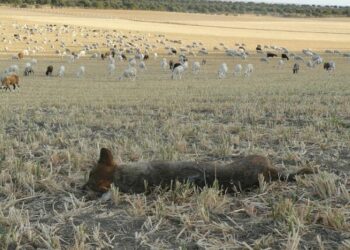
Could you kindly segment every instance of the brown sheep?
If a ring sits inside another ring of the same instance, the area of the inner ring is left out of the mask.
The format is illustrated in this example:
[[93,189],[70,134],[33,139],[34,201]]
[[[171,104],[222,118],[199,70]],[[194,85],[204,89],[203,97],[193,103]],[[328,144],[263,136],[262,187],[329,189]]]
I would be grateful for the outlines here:
[[119,165],[114,162],[112,154],[108,149],[102,148],[100,152],[100,157],[96,166],[90,172],[89,179],[84,188],[88,188],[96,192],[104,193],[108,191],[112,183],[122,192],[129,193],[138,193],[147,192],[146,187],[153,188],[159,186],[169,189],[174,181],[178,181],[183,183],[189,181],[199,187],[212,186],[217,181],[221,188],[229,192],[251,188],[259,185],[259,176],[262,175],[267,180],[278,180],[279,178],[290,181],[295,180],[295,176],[299,174],[310,174],[314,172],[309,168],[303,168],[291,174],[287,174],[282,172],[272,165],[270,161],[265,156],[254,155],[237,158],[233,162],[226,164],[215,162],[177,162],[161,161],[137,163]]
[[13,90],[15,90],[17,85],[18,89],[19,87],[19,77],[17,75],[13,74],[14,75],[9,75],[4,77],[2,80],[2,88],[6,90],[11,90],[11,85],[13,86]]
[[18,59],[23,59],[24,57],[24,56],[23,52],[19,52],[18,55]]

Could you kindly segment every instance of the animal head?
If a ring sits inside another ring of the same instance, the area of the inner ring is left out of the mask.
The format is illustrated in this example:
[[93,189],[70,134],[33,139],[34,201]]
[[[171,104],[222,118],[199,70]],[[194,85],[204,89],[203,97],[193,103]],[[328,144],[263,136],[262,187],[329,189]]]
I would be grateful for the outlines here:
[[113,175],[118,165],[114,162],[113,157],[111,151],[105,148],[102,148],[100,152],[100,156],[98,161],[97,163],[93,168],[90,173],[88,181],[86,184],[86,186],[94,191],[103,193],[104,192],[108,191],[113,181]]

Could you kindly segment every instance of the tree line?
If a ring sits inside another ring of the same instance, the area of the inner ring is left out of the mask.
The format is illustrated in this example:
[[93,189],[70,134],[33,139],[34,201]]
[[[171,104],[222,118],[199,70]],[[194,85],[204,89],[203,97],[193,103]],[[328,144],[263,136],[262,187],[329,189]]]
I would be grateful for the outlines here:
[[350,7],[329,6],[307,5],[283,4],[275,4],[244,2],[236,2],[209,0],[2,0],[1,2],[24,8],[32,6],[39,8],[43,5],[49,5],[53,7],[75,7],[109,9],[151,10],[177,12],[204,13],[234,15],[243,14],[268,15],[288,17],[316,17],[345,16],[350,17]]

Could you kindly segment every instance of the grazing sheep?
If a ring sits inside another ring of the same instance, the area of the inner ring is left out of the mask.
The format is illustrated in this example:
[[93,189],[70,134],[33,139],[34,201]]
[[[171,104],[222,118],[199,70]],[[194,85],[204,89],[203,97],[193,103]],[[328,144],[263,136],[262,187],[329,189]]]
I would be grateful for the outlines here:
[[178,62],[179,63],[174,63],[171,59],[169,62],[169,67],[171,71],[172,69],[172,71],[177,67],[181,66],[182,64]]
[[239,76],[241,73],[243,68],[241,64],[237,64],[234,69],[234,73],[233,71],[234,76]]
[[299,72],[300,66],[298,63],[295,63],[293,67],[293,74],[297,74]]
[[68,58],[68,63],[71,63],[75,62],[76,57],[73,55],[69,55]]
[[168,64],[166,58],[163,58],[160,64],[161,64],[161,68],[164,70],[166,70],[168,66]]
[[247,64],[244,69],[244,76],[247,77],[248,77],[253,73],[254,69],[253,65],[251,64]]
[[113,75],[116,69],[116,67],[114,63],[112,63],[108,64],[108,67],[107,67],[109,75]]
[[193,62],[192,65],[192,71],[194,74],[198,74],[200,70],[201,66],[201,64],[197,61],[195,62]]
[[5,69],[4,73],[7,74],[13,74],[13,73],[17,74],[19,73],[19,69],[18,65],[14,64],[15,65],[12,65],[6,69]]
[[19,78],[16,74],[12,74],[12,75],[5,76],[2,80],[1,83],[2,81],[2,88],[6,90],[11,90],[11,88],[9,87],[13,86],[13,90],[15,90],[17,86],[19,89]]
[[59,77],[63,77],[65,73],[65,66],[61,65],[59,69],[58,75]]
[[125,69],[121,77],[119,77],[119,80],[122,80],[123,78],[132,79],[130,80],[135,81],[137,75],[137,71],[135,67],[130,66],[126,69]]
[[261,45],[257,45],[256,50],[257,53],[262,53],[262,50]]
[[97,59],[98,58],[98,54],[97,53],[93,53],[91,56],[92,59]]
[[18,55],[18,59],[23,59],[24,55],[24,53],[23,52],[19,52]]
[[27,63],[25,67],[24,74],[24,76],[29,76],[30,74],[34,74],[34,71],[31,64],[29,63]]
[[180,64],[180,65],[174,68],[173,67],[171,79],[180,79],[181,81],[182,77],[182,76],[185,70],[185,67]]
[[53,70],[53,66],[51,65],[50,64],[47,68],[46,72],[46,76],[52,76]]
[[76,76],[77,74],[78,79],[79,78],[85,75],[85,68],[86,67],[82,66],[78,69]]
[[282,60],[283,59],[289,60],[289,58],[287,54],[285,53],[284,52],[281,56]]
[[335,70],[335,68],[336,66],[334,61],[332,61],[324,63],[324,69],[329,72],[334,72]]
[[278,55],[274,53],[270,52],[267,52],[267,53],[266,57],[269,58],[278,57]]
[[318,55],[314,55],[312,58],[312,62],[313,60],[314,64],[319,65],[323,63],[323,58],[322,57]]
[[139,64],[139,68],[142,70],[147,70],[147,69],[146,65],[144,61],[141,61]]
[[219,68],[218,73],[219,78],[221,79],[225,78],[228,71],[228,68],[226,63],[222,63]]

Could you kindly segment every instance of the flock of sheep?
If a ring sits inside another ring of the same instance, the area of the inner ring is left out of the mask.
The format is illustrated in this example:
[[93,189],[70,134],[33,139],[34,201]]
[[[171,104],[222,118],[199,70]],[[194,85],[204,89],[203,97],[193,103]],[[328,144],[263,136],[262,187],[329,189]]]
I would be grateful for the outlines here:
[[[15,43],[20,44],[25,44],[26,48],[12,56],[12,60],[25,60],[30,57],[34,58],[26,63],[24,70],[20,72],[19,66],[14,64],[5,69],[1,75],[2,88],[8,90],[12,84],[14,90],[19,84],[19,75],[28,76],[34,74],[38,61],[33,57],[38,53],[44,53],[51,50],[69,64],[78,63],[81,58],[86,57],[107,62],[107,71],[110,76],[116,75],[117,64],[122,61],[127,63],[126,68],[117,76],[118,80],[128,79],[133,80],[137,79],[138,72],[147,70],[147,61],[151,59],[158,60],[158,53],[163,50],[166,56],[171,56],[171,61],[165,57],[160,59],[160,69],[169,71],[170,79],[182,79],[185,72],[190,71],[194,74],[198,74],[207,62],[209,53],[224,53],[227,57],[240,58],[243,62],[248,61],[252,54],[260,56],[261,63],[275,63],[277,69],[283,68],[288,60],[293,60],[294,62],[291,72],[298,73],[301,67],[315,68],[323,64],[323,68],[329,72],[333,72],[336,65],[334,61],[325,62],[321,55],[309,49],[302,50],[300,54],[290,53],[288,49],[282,47],[257,45],[254,52],[248,52],[246,45],[237,43],[230,48],[221,43],[213,48],[211,52],[200,42],[193,42],[184,46],[182,41],[168,39],[163,35],[156,35],[152,37],[155,41],[151,41],[151,35],[146,36],[141,34],[125,34],[115,31],[106,31],[66,25],[24,25],[14,24],[15,33],[9,38],[3,37],[2,42],[6,44],[4,51],[9,52],[9,46]],[[254,71],[253,63],[237,64],[233,66],[233,76],[239,76],[250,77]],[[52,76],[65,77],[66,65],[61,65],[55,74],[53,65],[47,65],[45,73],[48,77]],[[229,66],[224,62],[218,66],[217,77],[221,79],[226,78],[229,73]],[[85,66],[79,66],[76,72],[76,77],[80,78],[84,76],[86,71]],[[338,51],[328,50],[324,53],[333,54],[342,54]],[[61,38],[64,34],[71,34],[71,40]],[[343,56],[350,58],[350,53],[344,53]],[[190,69],[189,57],[193,58]],[[95,42],[102,37],[104,42]],[[44,38],[39,41],[38,36]],[[202,60],[195,60],[198,56]],[[281,58],[276,61],[274,57]],[[76,48],[74,52],[72,48]]]

